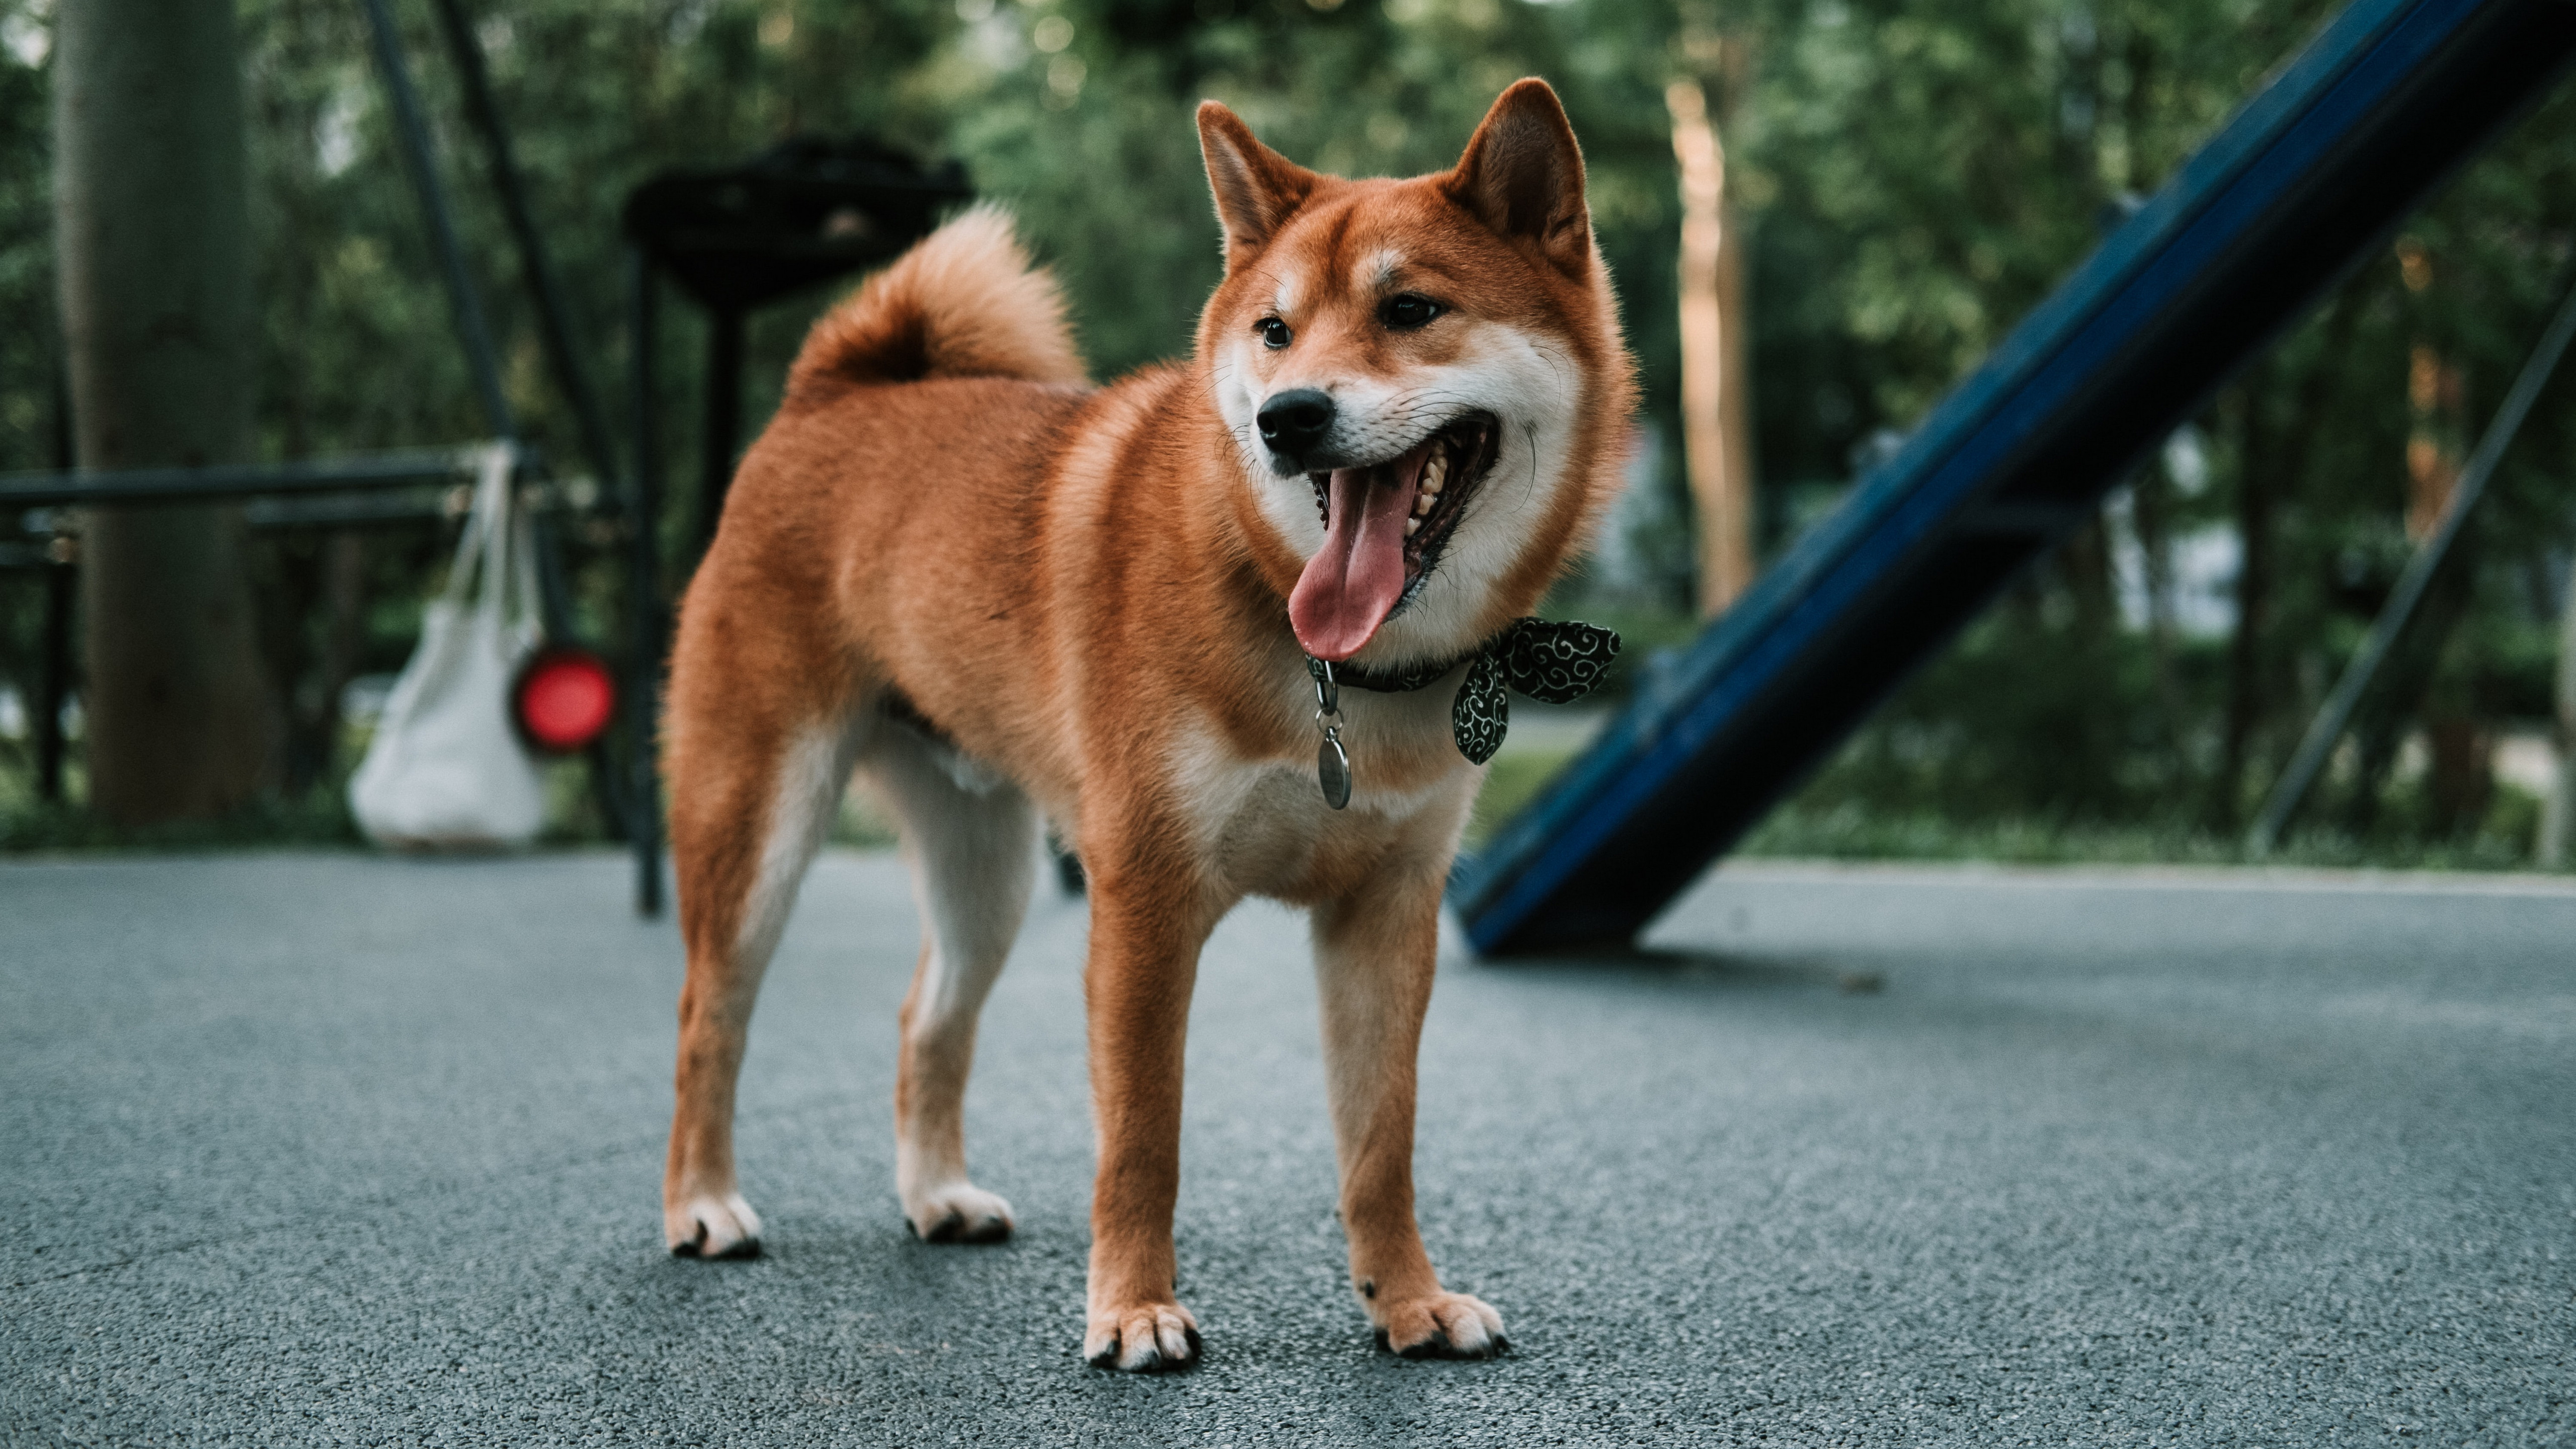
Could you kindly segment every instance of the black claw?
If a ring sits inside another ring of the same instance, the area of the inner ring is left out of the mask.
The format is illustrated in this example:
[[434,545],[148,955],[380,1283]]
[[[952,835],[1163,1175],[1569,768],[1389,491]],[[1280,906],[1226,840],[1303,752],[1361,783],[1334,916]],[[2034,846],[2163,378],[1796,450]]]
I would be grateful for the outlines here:
[[710,1233],[703,1222],[696,1224],[697,1231],[693,1238],[670,1246],[670,1255],[676,1258],[698,1259],[741,1260],[759,1258],[762,1251],[760,1241],[756,1238],[744,1239],[720,1252],[711,1254],[705,1252]]
[[[1132,1368],[1123,1371],[1141,1374],[1152,1374],[1185,1372],[1195,1368],[1201,1360],[1201,1339],[1197,1329],[1184,1329],[1192,1353],[1185,1357],[1175,1358],[1166,1357],[1157,1347],[1148,1349],[1144,1361]],[[1110,1344],[1085,1360],[1091,1367],[1120,1371],[1120,1340],[1113,1340]]]
[[[1087,1360],[1092,1367],[1117,1371],[1121,1371],[1120,1356],[1121,1341],[1114,1339],[1107,1346]],[[1141,1373],[1152,1373],[1161,1371],[1166,1363],[1157,1349],[1149,1349],[1146,1360],[1134,1368],[1123,1371]]]
[[970,1227],[960,1212],[953,1210],[932,1225],[926,1233],[907,1216],[905,1221],[915,1237],[926,1242],[941,1244],[990,1244],[1008,1240],[1013,1234],[1012,1224],[1006,1219],[995,1217],[978,1218]]
[[1426,1339],[1399,1350],[1392,1349],[1389,1333],[1382,1328],[1375,1331],[1375,1344],[1382,1351],[1394,1351],[1401,1357],[1412,1360],[1441,1359],[1477,1360],[1497,1357],[1510,1348],[1509,1341],[1497,1335],[1489,1338],[1483,1347],[1471,1350],[1459,1348],[1444,1329],[1438,1329]]

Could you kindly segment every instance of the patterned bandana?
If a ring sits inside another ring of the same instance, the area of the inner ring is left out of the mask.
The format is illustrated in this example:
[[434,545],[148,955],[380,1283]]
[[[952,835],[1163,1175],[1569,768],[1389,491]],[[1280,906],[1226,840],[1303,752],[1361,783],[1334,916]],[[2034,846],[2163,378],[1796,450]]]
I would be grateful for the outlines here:
[[[1453,734],[1460,751],[1472,764],[1483,765],[1498,751],[1508,728],[1508,690],[1551,704],[1569,703],[1592,691],[1621,647],[1616,632],[1577,621],[1550,621],[1525,616],[1464,657],[1402,670],[1380,672],[1347,665],[1332,666],[1333,682],[1376,692],[1407,692],[1427,687],[1464,662],[1470,666],[1452,705]],[[1326,665],[1309,656],[1306,661],[1311,678],[1322,684]]]

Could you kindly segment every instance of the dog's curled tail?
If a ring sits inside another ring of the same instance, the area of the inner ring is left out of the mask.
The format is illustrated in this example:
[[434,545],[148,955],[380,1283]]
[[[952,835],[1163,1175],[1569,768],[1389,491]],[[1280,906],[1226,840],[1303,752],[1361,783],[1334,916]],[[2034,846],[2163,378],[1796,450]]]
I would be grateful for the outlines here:
[[1065,302],[1051,274],[1035,268],[1014,235],[1010,214],[995,204],[975,205],[938,229],[815,322],[790,370],[786,400],[792,406],[820,401],[852,385],[944,378],[986,377],[1077,384],[1086,377],[1065,317]]

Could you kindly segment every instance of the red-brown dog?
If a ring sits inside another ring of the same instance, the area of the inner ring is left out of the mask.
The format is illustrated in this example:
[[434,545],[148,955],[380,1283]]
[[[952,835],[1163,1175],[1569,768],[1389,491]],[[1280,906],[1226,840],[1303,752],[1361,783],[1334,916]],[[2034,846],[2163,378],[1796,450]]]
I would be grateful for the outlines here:
[[[1577,141],[1549,87],[1526,79],[1502,94],[1451,172],[1405,180],[1342,181],[1288,163],[1213,101],[1198,116],[1227,262],[1189,361],[1088,388],[1051,279],[1030,269],[1000,212],[976,209],[932,236],[817,324],[793,368],[783,408],[742,464],[719,533],[687,593],[672,667],[666,764],[687,966],[664,1206],[667,1242],[681,1256],[756,1252],[760,1223],[737,1189],[731,1134],[735,1087],[756,991],[804,873],[854,769],[870,775],[900,819],[925,914],[925,948],[900,1021],[897,1192],[922,1238],[989,1242],[1012,1231],[1010,1207],[968,1179],[960,1119],[978,1015],[1027,906],[1041,811],[1075,846],[1090,878],[1092,920],[1085,980],[1098,1155],[1084,1353],[1092,1362],[1136,1371],[1189,1363],[1199,1347],[1193,1317],[1175,1300],[1173,1243],[1184,1036],[1198,953],[1215,923],[1249,893],[1311,909],[1351,1278],[1384,1342],[1402,1353],[1488,1354],[1504,1343],[1494,1309],[1441,1287],[1415,1227],[1411,1178],[1416,1046],[1433,979],[1441,890],[1482,770],[1463,757],[1450,703],[1481,649],[1533,606],[1613,495],[1634,384],[1590,226]],[[1405,692],[1345,691],[1321,722],[1309,658],[1377,679],[1430,669],[1440,682]]]

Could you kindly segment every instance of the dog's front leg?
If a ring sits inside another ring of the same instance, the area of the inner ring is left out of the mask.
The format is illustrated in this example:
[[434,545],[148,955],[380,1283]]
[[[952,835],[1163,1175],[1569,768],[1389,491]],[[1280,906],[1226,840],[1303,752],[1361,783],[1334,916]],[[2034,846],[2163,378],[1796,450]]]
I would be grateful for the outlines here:
[[1091,884],[1092,925],[1085,979],[1090,1065],[1099,1158],[1095,1183],[1084,1356],[1092,1365],[1144,1372],[1185,1367],[1197,1357],[1199,1338],[1194,1318],[1176,1299],[1172,1227],[1178,1182],[1184,1041],[1198,954],[1215,916],[1190,884],[1158,871],[1123,869],[1094,873]]
[[1316,907],[1315,932],[1326,1066],[1340,1175],[1340,1207],[1347,1237],[1352,1282],[1382,1343],[1407,1357],[1486,1357],[1507,1346],[1498,1312],[1477,1298],[1443,1290],[1422,1244],[1414,1212],[1412,1169],[1418,1043],[1436,968],[1441,870],[1393,870],[1349,897]]

